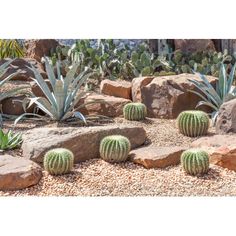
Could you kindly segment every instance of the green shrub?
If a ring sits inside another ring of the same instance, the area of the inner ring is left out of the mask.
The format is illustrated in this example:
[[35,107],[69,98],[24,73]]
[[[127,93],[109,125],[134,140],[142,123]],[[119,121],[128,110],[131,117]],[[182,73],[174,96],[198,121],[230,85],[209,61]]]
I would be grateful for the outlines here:
[[145,118],[147,113],[147,109],[145,105],[146,104],[140,103],[129,103],[124,106],[123,111],[124,118],[128,120],[132,120],[137,121],[146,119]]
[[22,45],[20,44],[18,40],[8,39],[0,39],[0,59],[9,58],[18,58],[23,57],[25,53],[24,54],[24,49]]

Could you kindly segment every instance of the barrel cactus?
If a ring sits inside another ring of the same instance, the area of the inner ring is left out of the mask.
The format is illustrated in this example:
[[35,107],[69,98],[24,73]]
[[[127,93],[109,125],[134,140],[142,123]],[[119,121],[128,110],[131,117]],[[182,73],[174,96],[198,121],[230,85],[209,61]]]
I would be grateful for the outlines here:
[[180,113],[177,119],[178,126],[180,133],[181,133],[186,136],[193,137],[203,136],[203,135],[207,134],[209,126],[209,120],[208,116],[205,112],[196,110],[191,110],[189,111],[185,111]]
[[69,150],[64,148],[55,148],[57,149],[53,149],[47,152],[44,157],[44,167],[47,172],[52,175],[58,175],[65,174],[70,172],[73,166],[74,162],[74,157],[73,153]]
[[102,140],[100,144],[100,155],[103,160],[113,163],[114,162],[121,162],[126,161],[131,148],[131,145],[129,139],[121,135],[112,135],[104,138]]
[[183,168],[186,172],[187,173],[191,175],[201,175],[207,173],[209,169],[209,158],[208,153],[203,150],[199,149],[190,149],[185,151],[184,151],[181,156],[181,163]]
[[137,121],[145,119],[147,112],[147,110],[145,105],[141,103],[129,103],[124,106],[123,111],[124,118],[128,120],[133,120]]

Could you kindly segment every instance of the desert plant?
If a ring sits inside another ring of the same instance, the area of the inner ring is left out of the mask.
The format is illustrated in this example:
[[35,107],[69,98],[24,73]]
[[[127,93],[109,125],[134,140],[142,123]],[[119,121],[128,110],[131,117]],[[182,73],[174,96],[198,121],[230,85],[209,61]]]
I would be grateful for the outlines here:
[[18,40],[8,39],[0,39],[0,59],[7,58],[16,58],[23,57],[24,55],[24,49]]
[[180,113],[177,119],[177,122],[180,133],[184,134],[186,136],[192,137],[196,137],[201,136],[207,134],[209,126],[209,120],[208,116],[205,112],[201,111],[193,110],[189,110],[191,111],[184,111]]
[[209,169],[209,158],[208,153],[203,150],[199,149],[190,149],[185,151],[184,151],[181,156],[181,163],[183,168],[186,172],[187,173],[191,175],[201,175],[207,173]]
[[43,163],[44,165],[45,170],[50,174],[53,175],[59,175],[68,173],[72,170],[74,162],[74,157],[73,153],[69,150],[64,148],[57,148],[49,151],[45,154]]
[[1,128],[0,130],[0,151],[6,150],[13,149],[19,146],[22,142],[22,134],[20,133],[13,133],[13,131],[12,130],[8,130],[5,134]]
[[103,160],[110,162],[122,162],[127,160],[128,155],[130,151],[131,145],[129,139],[123,136],[119,135],[113,135],[103,138],[100,144],[100,155]]
[[134,121],[144,120],[146,116],[147,112],[147,108],[146,108],[145,104],[141,103],[129,103],[124,106],[123,111],[124,118],[128,120],[136,120]]

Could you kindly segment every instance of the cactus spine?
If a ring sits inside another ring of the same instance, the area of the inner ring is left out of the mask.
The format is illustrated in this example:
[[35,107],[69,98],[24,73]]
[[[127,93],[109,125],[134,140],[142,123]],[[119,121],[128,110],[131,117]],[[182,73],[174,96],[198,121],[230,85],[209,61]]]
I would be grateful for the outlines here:
[[184,134],[186,136],[192,137],[196,137],[201,136],[207,134],[209,126],[209,120],[208,116],[205,112],[201,111],[196,111],[192,110],[194,111],[185,111],[180,113],[177,119],[178,126],[180,133]]
[[100,157],[106,161],[113,163],[114,162],[121,162],[126,161],[131,148],[131,145],[129,139],[123,136],[119,135],[113,135],[103,138],[100,144]]
[[73,153],[69,150],[64,148],[55,148],[57,149],[53,149],[47,152],[44,157],[44,167],[47,172],[52,175],[56,175],[65,174],[70,172],[73,166],[74,162],[74,157]]
[[133,120],[137,121],[145,119],[147,112],[147,110],[145,105],[141,103],[129,103],[124,106],[123,111],[124,118],[128,120]]
[[183,168],[186,172],[187,173],[191,175],[201,175],[207,173],[209,169],[209,158],[208,153],[200,149],[191,149],[184,151],[181,156],[181,163]]

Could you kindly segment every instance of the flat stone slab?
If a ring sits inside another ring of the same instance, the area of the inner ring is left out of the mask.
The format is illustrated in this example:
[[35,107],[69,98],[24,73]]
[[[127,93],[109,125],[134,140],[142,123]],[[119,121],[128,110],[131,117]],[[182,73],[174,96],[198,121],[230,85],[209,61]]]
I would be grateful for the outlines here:
[[135,163],[140,164],[147,168],[164,168],[168,166],[176,165],[180,163],[180,157],[183,151],[187,150],[186,149],[185,147],[165,147],[150,146],[146,147],[142,147],[131,151],[129,155],[131,161]]
[[85,127],[47,128],[36,128],[29,131],[23,135],[23,142],[22,146],[23,152],[23,156],[28,159],[41,163],[46,152],[51,149],[61,147],[70,149],[74,153],[75,157],[75,163],[76,163],[94,158],[99,158],[99,150],[100,142],[105,136],[112,135],[123,135],[130,140],[132,149],[136,148],[140,146],[145,142],[146,138],[146,133],[144,128],[136,126],[124,125],[108,125],[104,126],[90,127]]
[[42,176],[42,172],[41,167],[37,164],[31,161],[26,159],[13,157],[9,155],[1,155],[0,158],[0,190],[16,190],[23,189],[36,184],[38,183]]

